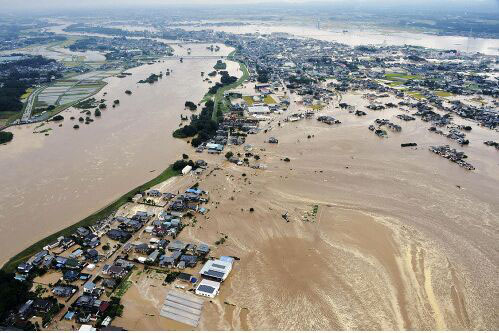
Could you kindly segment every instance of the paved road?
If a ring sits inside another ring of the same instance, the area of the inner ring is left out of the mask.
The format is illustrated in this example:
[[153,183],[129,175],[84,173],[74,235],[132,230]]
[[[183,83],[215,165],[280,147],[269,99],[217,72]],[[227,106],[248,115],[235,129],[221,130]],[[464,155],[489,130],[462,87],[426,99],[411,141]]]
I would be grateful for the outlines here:
[[22,123],[23,122],[27,122],[31,117],[32,112],[35,100],[37,95],[42,91],[44,87],[40,87],[38,88],[32,92],[28,98],[25,109],[21,118]]

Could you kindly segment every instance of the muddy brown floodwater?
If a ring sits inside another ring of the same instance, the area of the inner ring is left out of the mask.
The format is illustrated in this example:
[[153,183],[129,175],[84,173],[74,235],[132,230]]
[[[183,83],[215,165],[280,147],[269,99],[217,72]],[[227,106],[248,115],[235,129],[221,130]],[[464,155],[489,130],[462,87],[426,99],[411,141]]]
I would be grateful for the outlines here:
[[[178,127],[181,114],[188,115],[192,112],[184,109],[185,101],[190,100],[198,103],[211,85],[203,81],[200,73],[212,71],[216,58],[202,59],[169,60],[128,70],[132,75],[122,79],[114,77],[105,80],[109,83],[95,98],[105,98],[108,108],[102,112],[102,116],[89,125],[77,122],[81,110],[71,108],[61,113],[65,118],[60,128],[55,122],[43,127],[52,129],[48,136],[33,133],[36,124],[13,127],[9,129],[16,138],[9,144],[0,146],[0,241],[2,248],[0,259],[2,263],[34,242],[76,222],[103,207],[131,189],[157,176],[187,148],[183,141],[172,138],[172,131]],[[175,47],[178,54],[182,54],[189,46],[192,50],[192,55],[213,55],[202,43]],[[136,84],[139,80],[147,78],[151,73],[165,72],[168,67],[174,72],[153,84]],[[242,75],[237,63],[227,62],[229,72],[233,75]],[[221,49],[216,55],[226,55],[233,50],[220,44]],[[120,99],[120,105],[115,108],[110,107],[115,99]],[[131,97],[124,93],[128,88],[132,91]],[[73,130],[73,124],[79,124],[81,129]],[[72,115],[77,120],[69,120]]]
[[[240,257],[216,302],[220,307],[206,307],[199,329],[242,329],[245,322],[249,329],[308,330],[355,329],[365,330],[442,329],[497,329],[498,258],[497,234],[499,217],[497,152],[482,144],[484,139],[497,139],[497,133],[466,122],[474,127],[467,135],[472,143],[467,147],[460,147],[478,169],[470,172],[428,151],[430,145],[448,144],[455,146],[449,139],[427,132],[428,124],[419,120],[401,123],[395,116],[401,111],[394,109],[368,113],[365,117],[359,117],[329,106],[318,113],[331,115],[342,121],[341,125],[328,126],[313,119],[278,125],[276,120],[264,126],[272,131],[247,137],[247,143],[255,145],[253,151],[267,167],[264,171],[228,163],[221,157],[204,156],[213,169],[195,180],[210,194],[209,212],[198,220],[195,227],[187,227],[180,236],[181,240],[214,244],[223,234],[229,236],[223,245],[214,246],[211,255],[231,255]],[[366,128],[377,118],[385,118],[403,125],[402,133],[390,133],[387,139],[378,138]],[[355,93],[347,93],[341,100],[365,108],[369,102]],[[246,321],[231,312],[224,302],[236,305],[232,311],[248,310]],[[401,149],[400,143],[418,142],[417,149]],[[244,154],[242,147],[231,146],[231,152]],[[278,138],[279,144],[264,143],[271,136]],[[286,211],[289,218],[288,224],[281,216]]]
[[[313,119],[283,123],[283,118],[304,108],[292,102],[288,111],[260,124],[269,131],[248,136],[246,141],[260,158],[249,157],[250,164],[263,163],[266,169],[254,169],[230,163],[222,156],[189,152],[193,156],[205,159],[210,167],[200,175],[173,178],[155,187],[163,192],[182,192],[196,182],[209,193],[208,212],[191,219],[185,218],[186,226],[178,238],[185,242],[210,244],[212,256],[232,255],[238,258],[228,279],[223,282],[220,293],[215,299],[205,302],[198,330],[472,330],[497,328],[498,258],[497,235],[499,216],[499,202],[497,196],[499,155],[481,142],[497,138],[497,132],[482,128],[467,120],[455,118],[454,122],[474,126],[467,136],[471,142],[468,147],[460,147],[478,169],[470,172],[428,151],[429,145],[452,144],[448,138],[428,132],[428,124],[418,120],[401,123],[396,116],[401,110],[392,108],[358,117],[331,105],[318,112],[341,120],[343,124],[328,126]],[[172,285],[158,286],[162,279],[155,272],[132,278],[133,285],[123,298],[124,314],[112,324],[129,329],[174,330],[187,328],[159,315],[163,299]],[[388,133],[388,138],[377,138],[367,127],[377,118],[385,118],[402,125],[402,133]],[[370,102],[358,93],[346,93],[341,100],[364,110]],[[137,209],[155,209],[129,205],[129,212],[125,208],[117,214],[132,216]],[[244,156],[244,146],[228,146],[226,150]],[[416,148],[401,148],[400,143],[414,141],[419,144]],[[271,135],[279,138],[278,145],[265,142]],[[398,101],[394,96],[382,99],[382,103]],[[251,83],[241,90],[252,91]],[[281,216],[286,212],[288,221]],[[217,241],[226,236],[224,243]]]

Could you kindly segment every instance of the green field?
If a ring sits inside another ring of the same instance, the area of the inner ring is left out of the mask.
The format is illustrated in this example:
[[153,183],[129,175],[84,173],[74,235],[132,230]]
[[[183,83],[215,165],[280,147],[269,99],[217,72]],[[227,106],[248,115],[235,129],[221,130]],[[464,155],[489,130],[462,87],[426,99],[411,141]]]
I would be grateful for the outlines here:
[[254,102],[252,97],[250,96],[243,96],[244,101],[249,105],[247,106],[253,106]]
[[277,104],[277,103],[273,97],[269,95],[266,95],[264,98],[264,103],[268,105],[270,105]]
[[402,82],[398,81],[393,81],[386,84],[391,87],[396,87],[402,85]]
[[3,126],[11,123],[18,119],[20,119],[22,115],[22,112],[18,111],[7,111],[3,112],[0,112],[0,126]]
[[80,221],[41,240],[32,245],[10,259],[2,268],[4,271],[13,272],[20,263],[27,260],[35,254],[43,249],[43,247],[55,241],[60,235],[67,236],[73,234],[78,227],[94,225],[98,221],[106,218],[113,213],[120,207],[129,201],[129,199],[139,192],[143,192],[153,186],[163,182],[172,177],[179,175],[178,171],[173,170],[172,166],[170,166],[159,175],[153,179],[139,186],[125,194],[110,204]]
[[449,92],[445,91],[436,91],[435,94],[440,97],[448,97],[453,96],[453,94]]
[[408,95],[419,100],[426,98],[419,92],[414,91],[410,91],[406,93],[408,94]]
[[[217,110],[218,104],[223,98],[225,91],[227,91],[236,88],[249,78],[249,72],[245,64],[239,61],[240,69],[243,73],[243,74],[237,81],[232,84],[224,86],[218,90],[214,96],[214,109],[212,115],[212,119],[216,121],[217,119]],[[231,55],[233,54],[232,52]]]
[[324,105],[320,104],[315,104],[307,106],[313,110],[317,111],[323,109],[324,107]]
[[32,88],[28,88],[23,95],[21,95],[20,99],[25,99],[32,93],[34,89]]
[[410,75],[402,73],[389,73],[384,75],[386,80],[395,81],[403,80],[403,81],[411,79],[421,79],[421,76],[417,75]]

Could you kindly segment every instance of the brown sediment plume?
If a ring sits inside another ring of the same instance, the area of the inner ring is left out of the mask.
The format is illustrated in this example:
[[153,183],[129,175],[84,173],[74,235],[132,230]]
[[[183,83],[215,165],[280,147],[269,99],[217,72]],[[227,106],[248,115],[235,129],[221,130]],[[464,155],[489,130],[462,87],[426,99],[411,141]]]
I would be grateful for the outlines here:
[[[234,255],[240,257],[230,278],[224,283],[221,298],[238,306],[231,312],[206,312],[200,327],[204,329],[225,329],[230,327],[238,307],[248,308],[248,329],[310,330],[321,329],[424,329],[476,329],[496,327],[494,294],[497,290],[497,260],[487,249],[496,248],[494,232],[499,214],[494,184],[498,184],[498,176],[492,172],[495,157],[478,146],[473,156],[480,168],[473,174],[433,157],[424,149],[401,153],[400,142],[417,137],[418,145],[429,145],[433,140],[419,124],[406,125],[399,138],[390,138],[382,143],[371,136],[365,127],[344,118],[341,126],[333,129],[313,121],[286,124],[267,133],[248,137],[248,141],[267,166],[266,170],[256,170],[238,166],[211,156],[202,156],[219,169],[199,177],[200,186],[210,192],[210,212],[193,228],[187,229],[184,238],[214,243],[222,232],[229,236],[227,242],[215,249],[214,255]],[[264,144],[265,138],[272,135],[279,138],[279,145]],[[456,180],[467,190],[455,190]],[[307,133],[314,133],[314,139],[302,139]],[[291,162],[286,165],[281,159],[290,156]],[[289,222],[281,217],[287,211]]]

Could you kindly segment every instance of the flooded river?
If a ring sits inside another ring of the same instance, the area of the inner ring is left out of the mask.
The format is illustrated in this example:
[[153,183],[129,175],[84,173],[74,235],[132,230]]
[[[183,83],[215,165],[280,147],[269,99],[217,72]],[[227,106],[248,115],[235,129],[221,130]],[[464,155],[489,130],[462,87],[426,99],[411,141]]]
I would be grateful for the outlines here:
[[[72,129],[77,120],[70,120],[70,116],[81,117],[80,111],[72,108],[61,113],[65,119],[62,127],[52,123],[42,128],[52,128],[48,136],[33,133],[36,124],[14,127],[10,128],[15,138],[10,144],[0,146],[0,183],[2,187],[0,194],[0,241],[3,250],[0,256],[0,261],[4,262],[27,246],[44,237],[76,222],[103,207],[131,189],[155,177],[186,150],[186,143],[172,138],[172,131],[178,127],[181,114],[189,115],[190,111],[184,110],[184,104],[187,99],[197,103],[212,84],[202,81],[200,71],[210,72],[217,59],[196,59],[185,59],[183,64],[176,60],[169,60],[128,70],[132,75],[122,79],[114,77],[107,79],[108,85],[95,97],[107,99],[108,109],[102,112],[102,116],[89,125],[80,123],[80,130]],[[204,44],[175,46],[177,54],[184,54],[188,47],[192,48],[192,55],[212,54]],[[139,80],[147,78],[151,73],[165,72],[168,67],[174,72],[153,84],[136,84]],[[240,75],[238,63],[228,62],[228,71],[233,75]],[[220,55],[227,55],[232,49],[221,45]],[[120,99],[120,105],[115,108],[109,107],[115,99]],[[130,97],[124,93],[128,88],[134,93]]]
[[258,25],[253,24],[238,26],[196,27],[183,26],[179,27],[188,30],[195,30],[212,29],[218,31],[224,31],[230,33],[242,34],[259,32],[261,34],[267,34],[280,32],[292,34],[292,35],[342,43],[352,46],[373,44],[378,45],[412,45],[438,49],[452,50],[454,49],[463,52],[478,52],[490,55],[499,55],[499,39],[471,38],[460,36],[441,36],[428,34],[399,31],[383,31],[375,29],[364,30],[354,29],[345,30],[333,29],[319,29],[309,26],[267,24],[263,23]]
[[[499,39],[479,38],[473,38],[461,36],[444,36],[395,30],[382,30],[374,28],[362,29],[355,28],[346,30],[342,29],[317,28],[309,25],[281,25],[262,22],[258,24],[253,23],[239,26],[192,26],[184,25],[176,27],[186,30],[206,30],[223,31],[228,33],[243,34],[253,33],[257,32],[261,34],[279,33],[286,33],[300,37],[313,38],[328,41],[343,43],[351,46],[366,45],[372,44],[377,45],[411,45],[444,50],[457,50],[461,52],[469,52],[474,53],[478,52],[489,55],[499,55]],[[62,30],[71,24],[60,20],[55,22],[62,24],[58,26],[51,27],[49,31],[59,34],[95,36],[98,37],[110,37],[109,35],[68,32]],[[170,42],[166,40],[156,39],[160,41]]]

